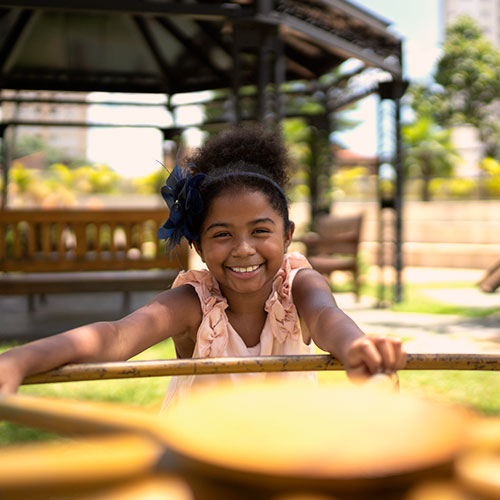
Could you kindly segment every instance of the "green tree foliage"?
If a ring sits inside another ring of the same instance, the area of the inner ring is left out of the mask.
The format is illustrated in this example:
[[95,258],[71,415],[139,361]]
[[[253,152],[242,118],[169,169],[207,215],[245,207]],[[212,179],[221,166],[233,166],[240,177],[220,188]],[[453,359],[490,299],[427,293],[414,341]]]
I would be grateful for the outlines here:
[[17,188],[19,193],[26,193],[27,191],[34,182],[37,182],[37,178],[36,173],[31,170],[25,168],[22,164],[16,163],[10,170],[9,174],[10,180]]
[[413,107],[418,116],[432,116],[440,126],[449,126],[468,124],[477,128],[487,156],[498,157],[500,153],[500,122],[499,118],[500,98],[500,52],[485,37],[480,29],[471,18],[464,16],[459,18],[447,28],[442,55],[439,59],[434,77],[437,87],[416,86],[411,91]]
[[287,144],[296,162],[298,173],[296,180],[306,188],[301,190],[306,192],[309,199],[312,222],[319,213],[329,210],[331,202],[331,189],[330,182],[332,162],[328,128],[312,125],[302,118],[297,118],[284,121],[284,133]]
[[485,37],[474,21],[468,17],[461,17],[447,29],[442,58],[439,59],[435,76],[435,81],[443,87],[449,99],[445,101],[447,106],[442,108],[447,114],[447,118],[458,123],[469,123],[475,126],[480,127],[482,121],[487,118],[489,105],[495,100],[500,99],[500,53]]
[[487,157],[481,161],[480,166],[481,169],[484,173],[484,177],[482,180],[484,186],[483,187],[484,194],[487,196],[497,198],[500,196],[500,162],[495,159]]
[[69,165],[70,167],[74,167],[88,163],[87,160],[75,157],[67,152],[53,147],[49,145],[41,138],[37,136],[27,136],[19,137],[14,146],[13,157],[17,159],[36,153],[43,152],[45,161],[45,167],[48,167],[53,164],[58,163],[63,163]]
[[452,174],[455,162],[458,160],[455,150],[451,141],[451,131],[442,129],[434,122],[430,116],[422,116],[413,123],[402,127],[402,137],[406,149],[404,158],[407,175],[422,178],[422,187],[421,196],[423,201],[429,201],[431,197],[429,188],[432,177],[441,176],[448,176]]
[[159,194],[162,186],[164,185],[167,177],[168,177],[168,173],[165,168],[161,168],[156,171],[148,175],[139,178],[133,179],[133,186],[136,192],[143,194]]

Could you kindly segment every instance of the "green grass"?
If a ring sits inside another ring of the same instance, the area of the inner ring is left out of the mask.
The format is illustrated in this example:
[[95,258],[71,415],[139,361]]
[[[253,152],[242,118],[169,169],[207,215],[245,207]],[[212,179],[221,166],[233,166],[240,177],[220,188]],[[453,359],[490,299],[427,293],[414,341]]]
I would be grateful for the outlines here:
[[[449,314],[475,318],[484,318],[496,313],[500,313],[500,307],[470,307],[445,303],[432,299],[425,294],[422,290],[433,288],[437,289],[442,288],[448,289],[453,288],[476,288],[475,283],[466,282],[462,283],[404,284],[403,299],[400,303],[394,303],[390,305],[390,310],[397,312],[419,313],[432,314]],[[373,284],[364,284],[362,290],[362,294],[374,297],[378,297],[378,293],[377,286]],[[388,287],[388,300],[392,302],[393,296],[393,287]]]
[[[442,370],[430,371],[404,370],[399,372],[400,388],[401,393],[414,394],[432,399],[464,406],[484,415],[500,415],[500,372],[486,371],[452,371]],[[349,383],[344,371],[318,372],[318,382]]]
[[465,406],[485,415],[500,415],[500,372],[486,371],[400,371],[401,392],[410,392],[428,396],[432,398],[455,403]]
[[[159,410],[170,379],[166,377],[157,377],[155,378],[145,378],[64,383],[21,386],[19,393],[24,394],[77,400],[96,401],[104,401],[148,408],[155,412]],[[56,434],[26,427],[0,420],[0,446],[15,443],[34,441],[45,441],[59,438]],[[171,358],[175,357],[173,342],[168,340],[150,348],[134,358],[146,360]],[[0,353],[14,345],[14,343],[0,345]]]

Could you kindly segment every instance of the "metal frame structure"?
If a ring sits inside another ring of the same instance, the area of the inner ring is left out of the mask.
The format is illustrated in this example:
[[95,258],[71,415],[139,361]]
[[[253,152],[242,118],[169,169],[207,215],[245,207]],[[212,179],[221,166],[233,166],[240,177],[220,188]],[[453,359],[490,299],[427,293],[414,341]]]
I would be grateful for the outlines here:
[[[332,132],[335,112],[369,94],[380,91],[376,84],[346,94],[346,77],[326,85],[320,82],[324,75],[333,71],[349,58],[359,59],[363,67],[354,73],[362,73],[377,68],[385,72],[388,80],[385,87],[402,88],[402,41],[388,30],[389,22],[345,0],[234,0],[222,3],[212,0],[183,1],[165,0],[84,0],[66,2],[59,0],[0,0],[0,89],[70,91],[96,91],[164,94],[168,96],[205,90],[215,90],[225,93],[230,109],[222,121],[226,124],[251,119],[271,124],[280,122],[286,115],[284,90],[290,91],[292,82],[302,82],[302,92],[310,96],[323,92],[324,115],[309,117],[317,128]],[[396,204],[396,249],[394,265],[399,278],[402,270],[401,247],[402,172],[400,139],[396,137],[392,161],[398,174],[398,200]],[[399,96],[388,93],[395,106],[395,133],[399,135]],[[250,87],[256,90],[250,118],[244,102]],[[0,124],[0,140],[4,143],[6,129],[19,123],[5,121]],[[179,127],[162,129],[165,140],[179,133]],[[4,189],[8,170],[4,169]],[[396,290],[396,301],[401,294]],[[4,146],[4,164],[7,157]]]

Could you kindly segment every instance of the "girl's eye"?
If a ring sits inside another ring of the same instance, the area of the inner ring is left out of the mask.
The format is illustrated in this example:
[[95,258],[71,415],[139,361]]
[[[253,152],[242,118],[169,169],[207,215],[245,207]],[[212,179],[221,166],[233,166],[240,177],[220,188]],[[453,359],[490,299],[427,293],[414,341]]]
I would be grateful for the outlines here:
[[265,228],[258,228],[254,230],[254,233],[259,234],[265,233],[269,233],[270,232],[269,229]]
[[218,232],[213,235],[213,238],[218,238],[225,237],[229,236],[229,233],[227,232]]

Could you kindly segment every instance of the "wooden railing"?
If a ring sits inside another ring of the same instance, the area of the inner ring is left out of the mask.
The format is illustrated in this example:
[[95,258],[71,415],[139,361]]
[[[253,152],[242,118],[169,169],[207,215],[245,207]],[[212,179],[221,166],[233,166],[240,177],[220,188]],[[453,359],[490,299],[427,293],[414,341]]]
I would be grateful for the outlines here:
[[123,291],[167,288],[181,268],[188,268],[188,254],[186,246],[180,246],[172,256],[165,252],[165,244],[157,239],[157,231],[168,217],[168,209],[90,210],[31,210],[0,210],[0,284],[0,294],[24,294],[81,291]]
[[[148,269],[156,267],[178,267],[178,262],[165,253],[163,244],[156,237],[157,231],[168,217],[168,210],[137,209],[129,210],[12,210],[0,211],[0,272],[41,272],[103,270]],[[180,252],[179,256],[183,266],[187,267],[186,252]]]

